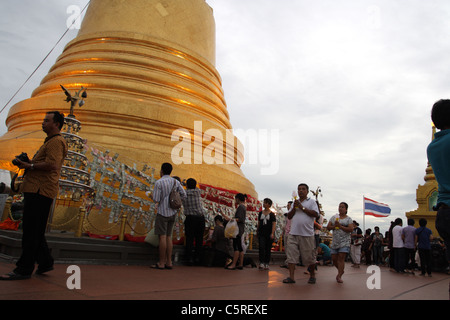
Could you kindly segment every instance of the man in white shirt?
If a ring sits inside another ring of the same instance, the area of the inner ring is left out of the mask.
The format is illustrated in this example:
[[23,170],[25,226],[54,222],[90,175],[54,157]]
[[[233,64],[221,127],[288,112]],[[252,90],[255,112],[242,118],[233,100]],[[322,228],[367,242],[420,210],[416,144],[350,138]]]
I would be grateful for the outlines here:
[[283,283],[295,283],[294,277],[295,273],[295,266],[297,263],[301,253],[302,261],[305,265],[309,266],[310,276],[308,283],[313,284],[316,282],[315,274],[316,250],[314,232],[314,222],[317,217],[319,217],[319,210],[316,201],[307,197],[309,190],[308,185],[302,183],[298,185],[298,193],[299,199],[294,201],[294,205],[288,213],[288,217],[291,221],[291,225],[286,246],[286,251],[289,273],[289,277],[283,280]]
[[394,267],[395,271],[400,273],[404,273],[405,264],[404,243],[402,237],[402,220],[401,218],[397,218],[394,222],[395,226],[392,230],[393,243],[394,257]]

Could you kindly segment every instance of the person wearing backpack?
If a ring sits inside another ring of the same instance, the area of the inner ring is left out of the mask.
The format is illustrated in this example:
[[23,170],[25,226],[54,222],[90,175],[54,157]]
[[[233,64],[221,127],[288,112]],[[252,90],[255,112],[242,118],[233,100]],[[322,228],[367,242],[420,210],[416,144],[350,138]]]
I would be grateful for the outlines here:
[[173,247],[172,236],[177,210],[177,208],[170,202],[179,196],[182,200],[186,198],[186,193],[179,181],[170,176],[173,168],[170,163],[162,163],[160,174],[161,178],[155,182],[152,198],[157,205],[157,213],[154,226],[155,230],[155,235],[158,235],[159,239],[159,262],[151,266],[152,268],[159,269],[172,269],[172,253]]

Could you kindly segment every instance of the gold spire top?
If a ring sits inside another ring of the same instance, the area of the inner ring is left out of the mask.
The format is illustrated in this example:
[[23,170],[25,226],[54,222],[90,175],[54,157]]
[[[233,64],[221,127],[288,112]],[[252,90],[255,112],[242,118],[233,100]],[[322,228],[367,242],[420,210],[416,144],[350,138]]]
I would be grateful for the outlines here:
[[[428,161],[427,163],[426,174],[424,177],[425,182],[427,183],[430,181],[436,180],[435,177],[433,170],[430,163]],[[432,123],[432,140],[433,142],[434,138],[436,132],[436,128],[433,122]]]

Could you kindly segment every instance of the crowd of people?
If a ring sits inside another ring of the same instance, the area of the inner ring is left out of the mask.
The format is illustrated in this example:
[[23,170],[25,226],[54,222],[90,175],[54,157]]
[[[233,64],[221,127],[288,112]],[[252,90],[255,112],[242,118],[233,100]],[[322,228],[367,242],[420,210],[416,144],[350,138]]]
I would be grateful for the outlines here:
[[[337,270],[336,282],[343,283],[344,266],[349,257],[353,263],[352,267],[359,268],[362,258],[366,264],[388,265],[401,274],[409,269],[411,273],[417,265],[415,255],[417,247],[420,260],[421,274],[431,275],[431,230],[425,227],[426,222],[423,218],[420,222],[421,227],[417,229],[413,227],[414,221],[410,219],[407,227],[401,229],[401,219],[397,219],[390,230],[383,236],[378,227],[366,230],[364,235],[356,221],[347,215],[349,205],[345,202],[339,203],[338,214],[332,217],[326,227],[332,234],[332,241],[321,241],[319,232],[323,227],[323,217],[320,213],[318,203],[314,200],[308,197],[309,189],[308,184],[300,183],[297,189],[298,199],[287,204],[286,222],[284,233],[286,260],[282,266],[288,268],[289,274],[282,283],[295,283],[295,269],[298,264],[306,266],[310,276],[307,283],[316,283],[315,271],[319,260],[324,265],[334,265]],[[206,242],[212,247],[203,247],[203,237],[205,225],[204,217],[205,213],[201,203],[200,191],[196,187],[196,181],[191,178],[186,181],[186,191],[182,187],[180,181],[170,178],[172,167],[168,162],[161,167],[161,179],[157,182],[153,196],[154,201],[159,204],[158,213],[162,216],[156,220],[155,226],[156,234],[160,235],[160,260],[153,267],[159,269],[172,269],[170,244],[164,245],[170,234],[165,231],[172,229],[176,209],[171,209],[166,200],[172,189],[177,189],[183,199],[185,220],[186,256],[190,265],[201,264],[223,267],[228,270],[242,270],[245,263],[244,255],[246,247],[244,239],[246,212],[245,195],[240,193],[235,196],[236,209],[234,217],[217,215],[214,220],[215,227]],[[257,234],[259,255],[259,270],[268,270],[276,226],[276,218],[272,209],[272,199],[265,198],[258,216]],[[225,227],[231,221],[235,221],[237,226],[236,234],[230,239],[226,237]],[[162,217],[172,210],[171,219],[162,229],[159,225],[165,223]]]
[[[308,197],[309,189],[308,184],[300,183],[297,190],[299,199],[288,201],[284,234],[286,261],[281,265],[290,271],[282,283],[295,283],[295,270],[297,265],[306,266],[309,274],[308,284],[316,283],[315,271],[318,265],[333,265],[337,270],[336,281],[342,284],[346,261],[351,260],[353,268],[359,268],[362,261],[369,265],[388,266],[394,271],[401,273],[412,272],[420,266],[421,274],[431,276],[432,265],[431,250],[432,232],[426,226],[427,222],[424,218],[419,221],[420,227],[415,229],[413,219],[408,219],[408,226],[402,227],[402,219],[398,218],[383,236],[379,227],[362,231],[357,221],[348,216],[348,204],[342,201],[338,207],[338,214],[332,217],[326,226],[323,225],[323,217],[320,213],[318,203],[314,200]],[[196,181],[191,178],[186,181],[186,190],[184,191],[179,181],[170,178],[171,165],[167,163],[161,167],[161,178],[155,186],[154,201],[161,204],[173,188],[179,191],[183,199],[185,220],[186,254],[188,265],[204,265],[222,267],[228,270],[242,270],[245,264],[245,255],[246,247],[244,237],[246,216],[245,195],[240,193],[235,196],[236,209],[234,217],[218,215],[214,218],[215,225],[206,242],[209,246],[203,246],[205,223],[204,217],[205,213],[201,201],[200,191],[196,186]],[[258,216],[257,231],[260,270],[269,270],[272,247],[275,241],[276,219],[275,214],[271,209],[273,203],[271,199],[265,198]],[[173,227],[173,218],[166,228],[159,225],[165,221],[159,217],[155,224],[156,233],[160,235],[160,261],[151,267],[159,269],[172,269],[170,244],[163,246],[170,234],[165,232]],[[230,239],[225,229],[230,221],[236,221],[236,234]],[[329,240],[322,241],[319,234],[322,227],[332,232],[331,245]],[[167,202],[158,207],[158,211],[171,210]]]
[[[432,257],[432,244],[436,241],[441,248],[443,253],[446,250],[444,244],[440,244],[439,240],[433,238],[431,230],[426,227],[428,221],[422,217],[419,221],[419,228],[414,228],[415,222],[412,218],[407,220],[407,226],[403,227],[403,220],[399,218],[392,222],[388,231],[383,235],[377,225],[373,232],[370,228],[365,230],[364,236],[362,236],[362,230],[358,227],[358,223],[353,220],[350,228],[344,229],[342,233],[335,229],[333,240],[337,239],[340,244],[343,236],[347,239],[343,247],[349,248],[350,258],[353,263],[352,267],[359,268],[362,260],[367,265],[387,266],[393,271],[400,273],[410,273],[414,274],[416,270],[421,270],[420,275],[426,275],[431,276],[433,264]],[[339,270],[338,278],[342,275],[343,269],[343,264],[342,260],[347,258],[343,255],[337,265],[341,266]],[[333,229],[333,218],[328,227],[329,231]],[[342,220],[342,213],[337,219]],[[442,255],[443,261],[445,266],[445,257]],[[342,235],[347,231],[348,235]]]
[[[414,220],[408,219],[408,226],[404,227],[402,219],[396,219],[384,237],[377,226],[373,232],[369,229],[363,234],[357,222],[348,216],[348,203],[340,202],[338,209],[339,213],[331,218],[326,228],[333,233],[331,246],[319,241],[317,229],[321,228],[321,216],[317,202],[308,197],[309,189],[308,184],[302,183],[298,185],[298,199],[288,204],[287,220],[284,235],[286,258],[285,265],[289,271],[288,277],[282,283],[295,283],[295,266],[301,261],[307,268],[309,275],[308,283],[312,284],[316,283],[315,271],[317,266],[317,256],[320,252],[324,265],[331,262],[337,269],[336,282],[342,283],[346,258],[350,255],[353,263],[352,267],[359,268],[362,256],[366,263],[380,265],[386,263],[398,273],[413,272],[416,265],[416,250],[419,256],[421,275],[431,275],[431,230],[426,227],[427,222],[424,218],[419,221],[420,228],[414,228]],[[449,139],[450,125],[450,100],[441,100],[434,104],[432,111],[432,119],[437,128],[441,130],[426,150],[439,184],[436,227],[444,239],[444,245],[447,249],[449,245],[450,172],[448,164],[450,145]],[[244,194],[238,193],[235,198],[237,207],[234,218],[217,216],[215,220],[217,227],[209,241],[213,243],[214,249],[227,247],[218,241],[228,239],[217,233],[225,232],[223,223],[237,222],[238,230],[233,239],[233,253],[231,262],[225,268],[231,270],[242,269],[244,264],[244,251],[242,237],[244,233],[246,211]],[[270,209],[272,201],[266,197],[263,202],[263,210],[258,214],[259,269],[269,269],[270,254],[274,236],[276,220]],[[170,177],[171,168],[170,164],[163,164],[161,171],[162,178],[156,183],[153,199],[158,205],[158,214],[166,215],[166,210],[172,210],[170,216],[175,216],[175,210],[166,207],[163,195],[169,196],[172,186],[166,182]],[[160,261],[153,267],[158,268],[171,268],[170,251],[163,252],[160,245]],[[187,195],[178,182],[174,185],[184,200],[194,196],[194,192]],[[188,250],[191,249],[188,223],[185,230]],[[160,237],[160,242],[168,238],[168,234],[157,233]],[[189,210],[187,210],[186,221],[191,221]],[[450,262],[448,249],[446,251],[446,260]],[[226,252],[222,251],[221,257],[226,259]],[[170,170],[164,170],[164,166],[170,166]],[[196,193],[196,199],[201,197]],[[163,230],[170,230],[166,226]]]

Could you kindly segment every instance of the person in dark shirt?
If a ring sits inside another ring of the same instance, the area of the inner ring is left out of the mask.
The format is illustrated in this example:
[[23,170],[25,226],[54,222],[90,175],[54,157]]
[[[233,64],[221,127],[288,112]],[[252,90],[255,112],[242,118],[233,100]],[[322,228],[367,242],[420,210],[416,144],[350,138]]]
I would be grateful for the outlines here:
[[259,270],[268,270],[271,256],[271,250],[275,235],[276,223],[276,218],[274,213],[270,209],[272,205],[272,200],[266,197],[263,201],[263,210],[259,212],[258,219],[258,225],[257,230],[259,245],[259,263],[260,261]]
[[[186,198],[183,199],[183,203],[185,219],[186,253],[188,260],[188,264],[192,265],[195,264],[199,264],[203,257],[203,237],[205,229],[205,217],[206,213],[202,205],[201,190],[196,188],[197,182],[194,178],[189,178],[186,182]],[[195,242],[195,251],[194,248],[194,240]]]
[[224,222],[222,216],[218,215],[214,218],[215,226],[212,235],[208,242],[210,242],[212,246],[213,252],[212,251],[213,256],[211,260],[210,266],[221,267],[225,267],[227,260],[231,260],[229,244],[229,239],[225,238],[224,227]]
[[417,246],[419,254],[420,263],[421,269],[421,273],[420,275],[424,276],[426,272],[431,277],[432,266],[431,255],[431,249],[432,231],[428,228],[426,228],[427,220],[422,217],[419,221],[419,225],[420,227],[415,230],[415,234]]
[[[229,270],[234,270],[236,269],[243,270],[244,252],[242,245],[242,237],[244,233],[245,229],[246,207],[245,203],[247,198],[247,195],[241,193],[237,193],[235,197],[235,202],[237,206],[234,219],[237,223],[239,231],[238,235],[233,239],[233,247],[234,251],[233,260],[231,264],[225,268]],[[225,219],[232,220],[226,217]]]

